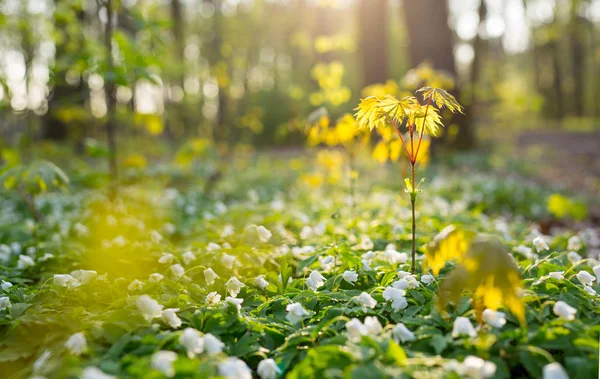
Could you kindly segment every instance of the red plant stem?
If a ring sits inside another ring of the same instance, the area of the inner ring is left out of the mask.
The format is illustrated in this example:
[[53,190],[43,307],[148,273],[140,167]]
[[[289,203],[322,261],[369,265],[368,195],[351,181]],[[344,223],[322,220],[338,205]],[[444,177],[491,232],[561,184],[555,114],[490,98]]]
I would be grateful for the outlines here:
[[425,114],[423,120],[423,124],[421,129],[416,153],[414,155],[414,161],[416,164],[416,159],[417,159],[421,144],[422,139],[424,132],[425,125],[426,119],[428,112],[429,107],[431,103],[431,99],[429,99],[427,104]]
[[411,160],[412,162],[412,157],[408,150],[401,132],[398,127],[397,122],[394,121],[393,124],[401,141],[410,162]]

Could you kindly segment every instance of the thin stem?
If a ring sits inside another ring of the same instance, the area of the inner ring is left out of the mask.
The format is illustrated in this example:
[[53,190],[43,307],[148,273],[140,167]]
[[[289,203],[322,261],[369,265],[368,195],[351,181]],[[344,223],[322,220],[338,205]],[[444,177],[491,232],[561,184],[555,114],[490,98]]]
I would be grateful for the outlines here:
[[401,141],[410,162],[411,160],[412,162],[412,157],[408,150],[401,132],[397,123],[397,122],[394,121],[392,124],[393,124]]
[[412,223],[412,245],[411,256],[412,260],[411,265],[411,273],[413,274],[415,273],[416,249],[416,226],[415,205],[416,199],[415,176],[415,164],[411,162],[411,177],[412,181],[413,193],[410,194],[411,198]]
[[423,124],[421,129],[418,143],[416,153],[415,151],[414,157],[415,163],[420,149],[420,148],[424,132],[426,119],[428,112],[429,107],[431,103],[431,99],[429,99],[427,104],[425,114],[423,120]]

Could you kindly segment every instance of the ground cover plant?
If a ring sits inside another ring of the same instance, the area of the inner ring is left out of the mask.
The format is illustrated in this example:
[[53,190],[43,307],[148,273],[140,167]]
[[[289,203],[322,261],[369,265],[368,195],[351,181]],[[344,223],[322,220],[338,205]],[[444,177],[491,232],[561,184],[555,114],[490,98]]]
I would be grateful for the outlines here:
[[[563,196],[519,178],[500,178],[475,169],[469,175],[447,166],[428,167],[426,175],[432,179],[419,199],[416,273],[410,273],[411,210],[395,168],[377,165],[364,155],[359,155],[357,189],[351,196],[344,177],[330,176],[330,164],[310,154],[300,159],[249,153],[231,162],[230,173],[210,198],[201,190],[202,174],[191,186],[176,188],[170,184],[179,169],[169,164],[135,170],[136,184],[121,186],[119,197],[111,202],[106,191],[88,186],[85,171],[73,171],[67,192],[42,192],[36,199],[36,208],[44,217],[37,220],[10,185],[2,196],[0,321],[2,328],[0,359],[4,377],[110,378],[213,377],[245,378],[404,377],[567,377],[593,377],[598,369],[599,298],[596,292],[600,266],[591,257],[600,245],[597,232],[594,228],[541,230],[538,221],[550,216],[547,199]],[[432,272],[431,243],[452,242],[448,227],[496,236],[518,268],[523,320],[501,303],[481,309],[472,291],[460,291],[451,301],[439,306],[440,290],[458,267],[454,262],[441,264]],[[502,208],[504,196],[515,197],[514,209]]]

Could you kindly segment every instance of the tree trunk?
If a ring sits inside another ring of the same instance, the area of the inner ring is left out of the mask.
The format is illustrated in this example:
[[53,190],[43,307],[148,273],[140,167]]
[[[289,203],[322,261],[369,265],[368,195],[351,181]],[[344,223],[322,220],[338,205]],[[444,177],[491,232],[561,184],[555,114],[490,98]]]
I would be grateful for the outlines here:
[[116,191],[118,180],[117,139],[117,133],[115,119],[116,105],[114,75],[113,44],[114,16],[114,5],[113,0],[106,0],[105,6],[106,8],[107,23],[105,28],[104,45],[106,57],[106,68],[104,88],[107,107],[106,124],[107,140],[110,153],[109,162],[110,173],[113,181],[112,186],[113,195]]
[[[456,70],[453,49],[454,42],[453,33],[448,24],[448,6],[445,0],[403,0],[409,43],[409,52],[412,65],[415,66],[425,61],[430,62],[434,69],[442,71],[456,78]],[[472,126],[468,124],[466,118],[462,115],[457,115],[447,124],[457,124],[459,129],[452,146],[461,149],[473,148],[475,144],[475,138]],[[461,97],[457,87],[453,92],[454,96]]]
[[572,62],[571,67],[574,82],[572,97],[574,104],[575,115],[580,117],[584,116],[586,99],[586,86],[585,79],[586,75],[585,54],[585,26],[586,20],[577,14],[577,6],[580,1],[572,1],[572,16],[570,28],[570,42]]
[[[52,69],[50,92],[48,98],[48,112],[43,116],[42,123],[41,137],[45,139],[62,140],[66,139],[69,134],[69,125],[58,116],[59,112],[66,107],[78,107],[83,108],[88,97],[86,82],[82,80],[75,86],[70,86],[66,81],[66,75],[68,71],[68,62],[70,63],[71,55],[75,54],[73,47],[82,43],[83,37],[82,33],[76,36],[77,43],[71,39],[74,36],[66,31],[68,23],[64,18],[58,16],[57,8],[60,6],[68,6],[64,4],[59,4],[59,0],[54,0],[55,7],[54,23],[55,31],[60,34],[60,38],[55,38],[55,53],[54,66]],[[77,15],[77,22],[82,24],[86,18],[82,8],[75,10]]]
[[363,74],[362,81],[363,87],[372,84],[385,82],[388,78],[388,0],[361,0],[358,6],[358,14],[360,29],[360,36],[359,45]]

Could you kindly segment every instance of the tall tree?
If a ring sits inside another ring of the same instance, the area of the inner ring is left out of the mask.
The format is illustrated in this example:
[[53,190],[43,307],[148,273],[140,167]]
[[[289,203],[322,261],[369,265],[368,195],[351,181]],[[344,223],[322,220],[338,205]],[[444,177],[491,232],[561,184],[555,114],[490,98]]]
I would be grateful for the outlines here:
[[385,82],[388,78],[388,37],[389,33],[388,26],[388,0],[361,0],[357,8],[359,21],[360,35],[359,45],[363,76],[361,84],[366,85]]
[[115,5],[114,0],[105,0],[104,6],[106,11],[106,21],[104,37],[105,61],[106,69],[104,77],[104,88],[107,107],[106,124],[107,140],[110,153],[109,162],[110,173],[113,181],[112,185],[113,191],[113,195],[117,188],[118,178],[117,135],[116,124],[116,116],[115,71],[113,53],[113,35],[115,27]]
[[[435,69],[443,71],[456,77],[456,69],[453,51],[454,41],[454,35],[448,23],[448,5],[446,1],[438,0],[403,0],[409,43],[409,52],[412,65],[415,66],[424,61],[429,61]],[[468,123],[465,117],[459,115],[453,119],[451,123],[456,123],[459,129],[453,144],[457,148],[464,149],[473,147],[475,143],[474,127]],[[457,86],[453,93],[458,99],[460,94]]]
[[86,82],[80,78],[75,85],[68,84],[66,78],[68,72],[80,53],[80,49],[83,42],[83,34],[80,28],[68,28],[75,23],[82,26],[85,20],[85,13],[81,2],[68,2],[55,0],[53,19],[56,36],[55,41],[55,54],[54,65],[51,70],[50,92],[48,98],[48,112],[43,116],[41,134],[42,138],[61,140],[68,136],[69,130],[67,123],[59,114],[68,107],[83,108],[88,97]]

